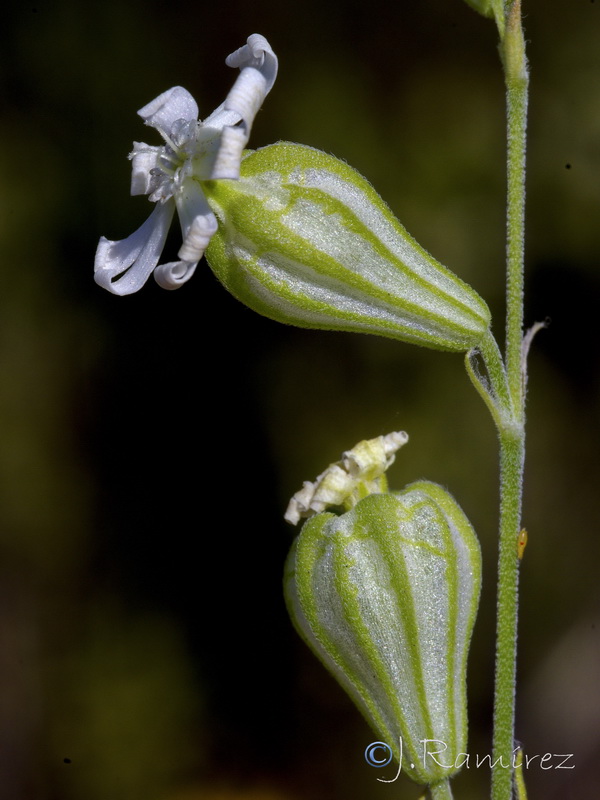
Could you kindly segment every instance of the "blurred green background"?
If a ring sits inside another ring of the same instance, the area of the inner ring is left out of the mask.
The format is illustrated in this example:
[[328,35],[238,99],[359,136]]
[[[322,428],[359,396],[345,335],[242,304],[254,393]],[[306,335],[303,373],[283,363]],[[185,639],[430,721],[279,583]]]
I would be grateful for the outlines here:
[[[395,488],[422,477],[444,484],[456,495],[479,533],[484,555],[484,590],[470,664],[470,753],[490,752],[497,505],[497,450],[493,425],[465,375],[461,358],[374,338],[294,330],[258,317],[229,297],[204,265],[182,291],[166,294],[151,282],[135,297],[115,298],[93,284],[92,269],[97,237],[124,238],[145,219],[150,207],[144,198],[129,198],[129,152],[133,139],[158,143],[134,112],[171,85],[182,84],[196,96],[203,117],[220,103],[235,77],[223,60],[254,31],[267,36],[280,58],[280,76],[253,128],[251,146],[287,139],[318,147],[345,159],[369,178],[416,239],[487,298],[500,336],[503,316],[503,89],[493,25],[458,0],[215,3],[154,0],[38,1],[5,9],[1,35],[0,242],[0,770],[1,800],[322,800],[417,797],[418,789],[406,781],[384,786],[362,756],[374,734],[293,632],[281,599],[281,569],[293,535],[281,519],[289,495],[358,440],[401,428],[412,436],[389,476]],[[552,325],[536,338],[530,360],[529,429],[524,521],[531,538],[523,561],[517,733],[529,754],[574,753],[572,771],[531,767],[527,776],[531,798],[593,797],[600,763],[599,470],[600,130],[600,3],[593,0],[528,0],[525,10],[532,78],[527,255],[527,323],[550,317]],[[455,781],[457,799],[486,797],[490,773],[470,768]]]

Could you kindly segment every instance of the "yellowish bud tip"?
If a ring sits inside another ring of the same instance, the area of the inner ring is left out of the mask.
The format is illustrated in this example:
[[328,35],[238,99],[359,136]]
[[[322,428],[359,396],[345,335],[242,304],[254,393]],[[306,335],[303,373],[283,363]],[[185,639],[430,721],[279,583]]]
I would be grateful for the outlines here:
[[333,507],[349,510],[361,499],[369,494],[385,492],[387,488],[384,472],[391,466],[395,459],[395,454],[408,440],[408,436],[403,430],[360,442],[351,449],[343,453],[340,461],[331,464],[313,482],[305,481],[302,487],[291,499],[284,517],[291,525],[296,525],[302,518],[306,519]]

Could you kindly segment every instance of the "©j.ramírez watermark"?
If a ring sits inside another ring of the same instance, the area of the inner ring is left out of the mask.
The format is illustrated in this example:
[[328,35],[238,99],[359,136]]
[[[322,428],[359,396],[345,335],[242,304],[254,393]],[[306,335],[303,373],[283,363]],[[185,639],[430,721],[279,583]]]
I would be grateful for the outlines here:
[[[453,761],[447,754],[448,746],[445,742],[435,739],[423,739],[419,741],[422,746],[421,757],[424,766],[432,762],[441,767],[449,769],[472,768],[483,768],[487,765],[491,769],[497,766],[514,769],[520,765],[527,770],[536,767],[544,770],[559,769],[574,769],[575,765],[572,761],[574,754],[558,754],[550,753],[529,755],[521,752],[520,747],[516,747],[512,752],[509,758],[500,757],[493,761],[491,754],[483,754],[458,753]],[[382,768],[390,764],[393,759],[393,750],[386,742],[374,741],[367,746],[364,753],[365,760],[371,767]],[[402,769],[403,761],[403,740],[399,738],[399,750],[400,754],[398,770],[394,778],[390,779],[377,778],[378,781],[388,783],[395,782],[398,778]],[[409,767],[414,768],[414,762]]]

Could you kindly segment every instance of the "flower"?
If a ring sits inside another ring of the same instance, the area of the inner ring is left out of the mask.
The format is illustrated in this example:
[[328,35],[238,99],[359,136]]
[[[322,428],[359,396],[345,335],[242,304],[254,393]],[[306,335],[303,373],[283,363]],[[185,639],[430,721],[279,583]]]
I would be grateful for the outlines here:
[[[100,238],[95,261],[95,281],[117,295],[139,291],[152,272],[161,287],[174,290],[188,280],[205,252],[209,266],[228,291],[252,309],[275,320],[303,327],[371,333],[442,350],[467,352],[489,335],[490,312],[482,297],[424,250],[408,233],[366,179],[342,161],[310,147],[283,141],[254,151],[245,150],[254,118],[277,75],[277,59],[265,38],[255,34],[225,62],[241,71],[225,102],[203,122],[198,121],[198,107],[188,91],[178,86],[160,95],[137,113],[164,138],[162,147],[133,143],[131,194],[147,194],[156,207],[142,227],[122,242]],[[157,266],[176,207],[184,236],[177,261]]]
[[[131,195],[146,194],[156,205],[149,218],[136,232],[124,240],[114,241],[101,237],[96,253],[94,269],[96,282],[114,294],[124,295],[139,291],[153,271],[159,285],[167,289],[176,289],[190,278],[217,228],[217,221],[207,202],[202,185],[204,180],[239,179],[242,153],[248,141],[253,120],[274,83],[277,73],[277,59],[267,40],[259,34],[252,34],[245,45],[226,58],[226,65],[239,68],[240,72],[224,103],[203,121],[198,121],[198,107],[192,96],[182,87],[171,88],[138,111],[145,123],[158,131],[165,142],[159,147],[136,142],[130,157],[132,163]],[[183,242],[178,254],[180,260],[157,266],[175,210],[179,213]]]

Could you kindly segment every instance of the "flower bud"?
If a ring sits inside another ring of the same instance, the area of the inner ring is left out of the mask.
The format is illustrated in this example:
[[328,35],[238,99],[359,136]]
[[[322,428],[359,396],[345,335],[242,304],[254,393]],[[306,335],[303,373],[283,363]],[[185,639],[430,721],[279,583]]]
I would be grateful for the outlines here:
[[459,770],[459,753],[467,753],[466,674],[468,647],[476,614],[480,588],[481,564],[479,545],[471,525],[453,498],[440,486],[422,480],[394,494],[370,494],[341,516],[322,512],[306,521],[292,548],[285,570],[286,602],[298,632],[353,699],[382,740],[390,746],[407,775],[421,784],[439,783]]
[[229,291],[254,310],[273,319],[303,327],[372,333],[443,350],[465,351],[479,344],[490,324],[490,310],[476,292],[427,253],[405,230],[365,178],[346,164],[318,150],[296,144],[278,143],[247,154],[241,165],[241,180],[209,182],[204,186],[207,199],[220,224],[205,254],[212,269]]

